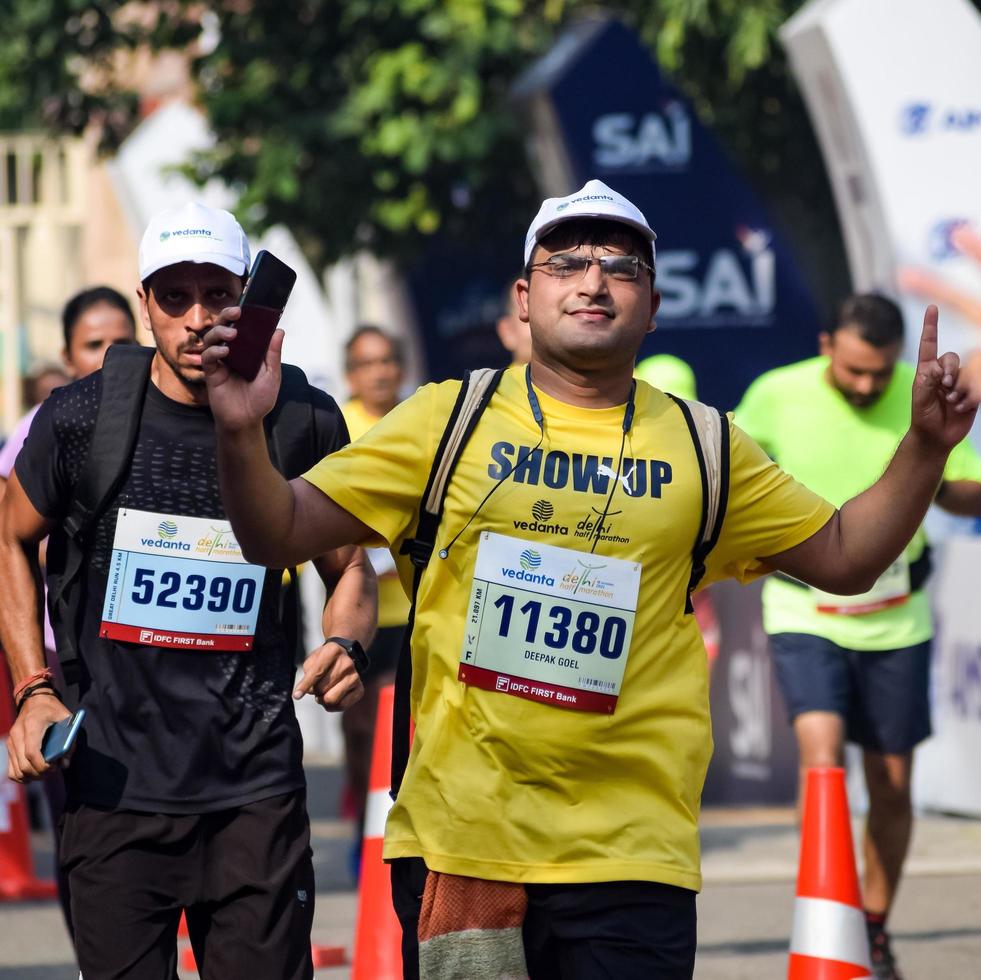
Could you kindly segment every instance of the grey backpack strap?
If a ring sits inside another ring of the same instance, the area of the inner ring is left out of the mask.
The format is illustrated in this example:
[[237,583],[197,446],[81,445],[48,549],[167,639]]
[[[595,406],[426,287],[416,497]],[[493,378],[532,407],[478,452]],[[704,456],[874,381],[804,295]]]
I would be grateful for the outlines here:
[[705,563],[708,555],[717,542],[724,522],[729,492],[729,463],[730,449],[728,421],[723,413],[698,401],[681,399],[669,394],[682,412],[691,436],[699,467],[702,490],[702,510],[699,528],[692,552],[692,569],[686,596],[686,612],[692,612],[691,595],[705,574]]
[[414,624],[416,600],[422,575],[430,560],[443,510],[446,492],[458,460],[503,374],[503,370],[486,368],[470,371],[465,375],[460,391],[446,424],[434,458],[426,488],[420,503],[419,519],[414,537],[403,542],[400,553],[409,555],[414,567],[410,612],[404,632],[396,673],[393,718],[391,781],[391,795],[394,800],[398,792],[408,762],[411,707],[410,700],[412,671],[411,654],[411,637]]

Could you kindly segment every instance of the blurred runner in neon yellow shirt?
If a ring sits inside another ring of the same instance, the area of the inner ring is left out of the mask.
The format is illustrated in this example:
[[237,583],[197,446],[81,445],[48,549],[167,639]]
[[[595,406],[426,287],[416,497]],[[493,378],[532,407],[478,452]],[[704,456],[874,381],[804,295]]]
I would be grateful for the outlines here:
[[[372,547],[366,551],[378,578],[378,629],[369,652],[370,666],[363,678],[365,696],[342,714],[341,721],[345,742],[346,778],[357,821],[355,843],[352,853],[352,875],[357,878],[360,867],[360,854],[376,717],[380,688],[393,683],[410,605],[388,549]],[[352,397],[342,408],[351,440],[356,441],[398,404],[404,373],[404,361],[401,343],[376,326],[360,325],[345,344],[345,368],[347,385]]]
[[681,398],[694,400],[696,396],[696,380],[692,368],[682,359],[670,354],[658,354],[646,358],[637,364],[634,375],[655,387]]
[[[772,577],[763,588],[764,627],[770,636],[777,674],[799,744],[802,781],[808,767],[841,765],[845,739],[863,746],[870,807],[866,830],[864,892],[876,978],[897,978],[883,927],[898,885],[912,826],[910,783],[913,746],[930,734],[928,687],[932,626],[925,582],[930,557],[923,528],[919,528],[903,554],[869,592],[860,596],[835,597],[788,579]],[[843,302],[833,332],[820,335],[821,356],[769,371],[751,384],[735,414],[736,421],[788,472],[838,506],[873,484],[885,469],[908,426],[914,367],[898,361],[903,341],[902,315],[894,302],[877,295],[857,295]],[[950,452],[935,502],[959,515],[981,515],[981,460],[966,440]]]

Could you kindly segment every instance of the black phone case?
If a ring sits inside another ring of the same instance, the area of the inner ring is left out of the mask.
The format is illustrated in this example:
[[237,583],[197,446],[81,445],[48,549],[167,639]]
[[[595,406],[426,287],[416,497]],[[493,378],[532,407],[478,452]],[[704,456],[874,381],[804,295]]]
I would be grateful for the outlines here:
[[260,250],[256,255],[245,291],[240,301],[241,316],[235,325],[238,332],[236,338],[229,343],[229,352],[224,361],[231,369],[250,382],[255,378],[264,360],[272,336],[280,320],[296,279],[296,272],[267,250]]
[[223,363],[250,382],[255,378],[264,360],[272,336],[282,315],[282,311],[266,307],[251,305],[242,305],[240,319],[234,324],[238,332],[236,338],[229,345],[229,351]]

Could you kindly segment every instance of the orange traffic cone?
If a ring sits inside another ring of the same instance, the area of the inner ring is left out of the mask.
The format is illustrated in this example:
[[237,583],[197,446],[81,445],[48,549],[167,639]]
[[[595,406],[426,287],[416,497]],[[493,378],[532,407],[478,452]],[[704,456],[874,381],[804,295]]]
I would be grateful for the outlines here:
[[[346,947],[311,943],[311,959],[315,970],[327,967],[343,966],[347,961]],[[189,939],[189,933],[185,913],[182,912],[178,930],[178,947],[180,968],[186,972],[197,972],[197,965],[193,949],[189,944],[181,949],[181,940]]]
[[14,718],[11,681],[3,655],[0,651],[0,900],[18,901],[32,899],[47,899],[57,897],[57,885],[52,881],[40,880],[35,876],[31,853],[26,798],[23,787],[7,778],[7,756],[6,739]]
[[381,859],[385,822],[391,805],[390,790],[392,723],[394,700],[394,687],[390,685],[380,690],[364,830],[360,884],[360,895],[353,961],[352,980],[402,980],[401,929],[392,904],[390,867]]
[[801,836],[801,848],[788,973],[788,980],[863,980],[871,974],[870,951],[854,856],[844,770],[840,768],[816,768],[808,771]]

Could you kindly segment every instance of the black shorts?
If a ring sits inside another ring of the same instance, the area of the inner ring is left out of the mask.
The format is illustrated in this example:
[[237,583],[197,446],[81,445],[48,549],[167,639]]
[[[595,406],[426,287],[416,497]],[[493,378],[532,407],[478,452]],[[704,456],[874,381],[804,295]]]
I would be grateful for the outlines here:
[[[527,884],[528,905],[523,929],[523,937],[529,980],[691,980],[693,974],[696,945],[696,892],[679,887],[644,881],[617,881],[581,884]],[[420,858],[405,858],[392,861],[393,905],[402,926],[403,980],[416,980],[419,976],[418,923],[427,870]]]
[[315,892],[305,793],[301,790],[232,809],[198,815],[155,814],[78,805],[69,808],[62,821],[61,862],[70,882],[77,956],[84,980],[160,980],[176,976],[178,923],[185,908],[192,947],[202,980],[228,980],[245,977],[308,980],[313,977],[310,940]]
[[791,722],[800,714],[810,711],[834,712],[844,718],[847,740],[871,751],[892,754],[906,754],[931,734],[929,692],[931,641],[908,647],[885,651],[857,651],[840,647],[826,639],[808,634],[780,632],[769,637],[777,677]]

